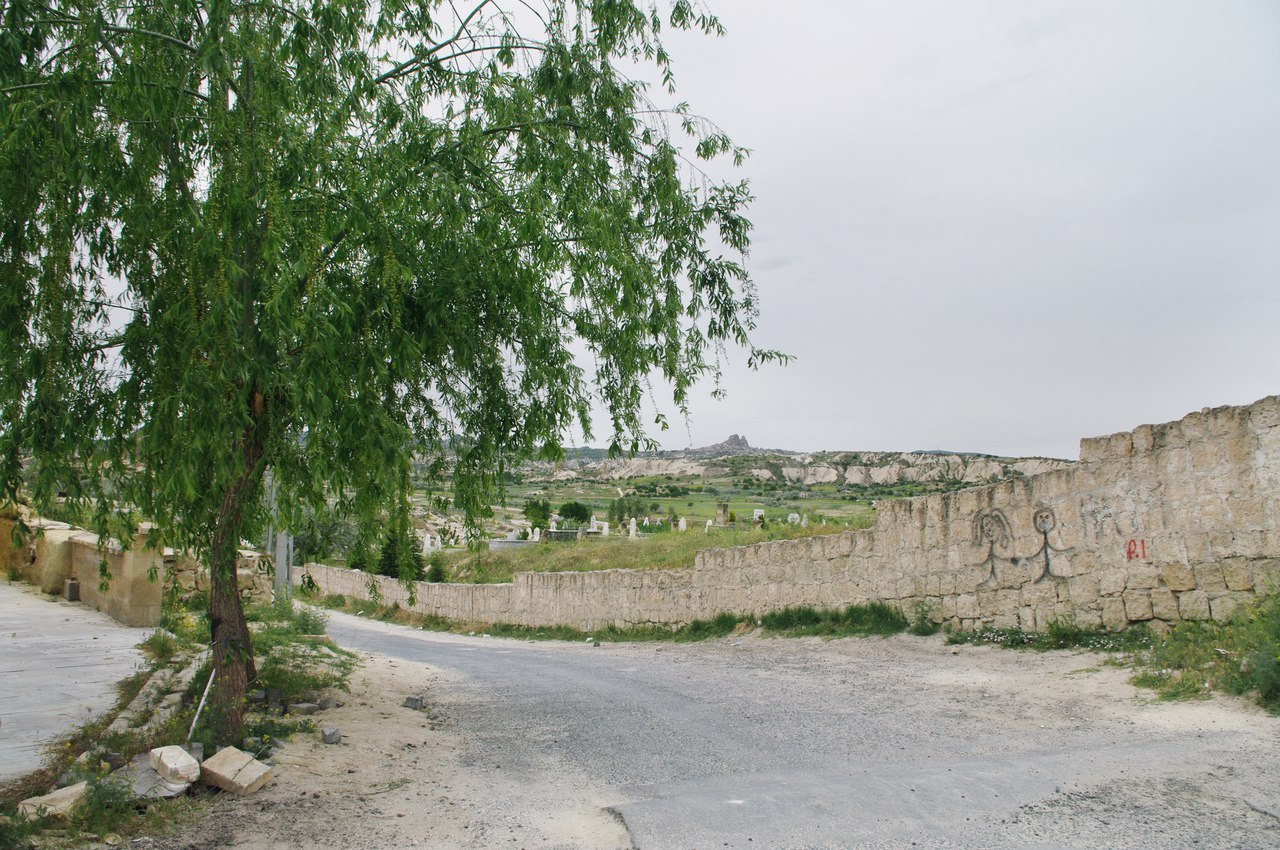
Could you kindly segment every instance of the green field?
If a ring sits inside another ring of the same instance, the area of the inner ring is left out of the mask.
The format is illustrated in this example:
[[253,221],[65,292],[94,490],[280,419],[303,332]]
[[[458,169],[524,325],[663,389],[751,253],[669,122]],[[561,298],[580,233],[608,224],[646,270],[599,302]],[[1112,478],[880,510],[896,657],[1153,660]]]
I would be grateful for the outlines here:
[[712,529],[710,533],[700,528],[683,533],[670,531],[646,535],[634,540],[628,538],[625,532],[605,538],[591,538],[578,541],[546,541],[509,550],[472,552],[461,550],[444,553],[448,581],[476,583],[507,582],[516,572],[542,572],[587,571],[618,568],[641,569],[675,569],[691,567],[698,550],[742,546],[772,540],[792,539],[838,532],[870,525],[871,515],[867,513],[848,527],[843,524],[812,524],[807,527],[777,523],[761,528]]

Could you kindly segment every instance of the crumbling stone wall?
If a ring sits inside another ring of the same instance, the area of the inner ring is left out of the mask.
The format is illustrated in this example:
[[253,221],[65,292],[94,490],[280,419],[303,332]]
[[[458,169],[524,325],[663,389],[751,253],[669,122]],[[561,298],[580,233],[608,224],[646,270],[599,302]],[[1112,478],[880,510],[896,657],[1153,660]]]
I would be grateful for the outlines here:
[[[607,624],[681,623],[723,612],[760,613],[790,605],[836,606],[879,600],[895,604],[911,615],[918,607],[940,622],[966,629],[988,624],[1041,629],[1054,620],[1117,629],[1138,621],[1164,625],[1184,620],[1223,619],[1260,591],[1274,590],[1280,578],[1280,398],[1270,397],[1248,406],[1206,409],[1174,422],[1082,441],[1080,462],[1074,467],[957,492],[880,503],[873,529],[827,536],[702,551],[691,570],[520,574],[508,585],[417,584],[415,610],[465,622],[505,622],[532,625],[565,624],[588,630]],[[310,564],[295,577],[309,573],[325,593],[366,596],[368,575]],[[374,577],[383,599],[407,607],[409,593],[394,580]]]
[[[21,517],[33,531],[14,543],[13,530],[19,516],[18,510],[12,506],[0,512],[0,566],[49,593],[63,593],[66,578],[78,579],[81,600],[129,626],[158,626],[165,586],[173,586],[181,595],[208,588],[207,569],[191,556],[167,549],[160,553],[145,547],[149,526],[145,525],[128,551],[115,540],[100,541],[96,534],[67,524],[31,516],[25,509]],[[270,602],[274,595],[267,557],[252,550],[240,550],[237,561],[237,578],[243,600]],[[100,568],[104,564],[110,580],[102,587]]]

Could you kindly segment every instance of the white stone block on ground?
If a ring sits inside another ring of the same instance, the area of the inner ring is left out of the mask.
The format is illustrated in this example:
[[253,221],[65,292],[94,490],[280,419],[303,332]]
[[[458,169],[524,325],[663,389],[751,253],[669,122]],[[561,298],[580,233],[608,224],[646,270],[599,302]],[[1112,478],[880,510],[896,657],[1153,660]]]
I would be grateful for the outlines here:
[[262,787],[271,777],[271,767],[255,759],[248,754],[234,747],[227,747],[201,764],[201,780],[207,784],[241,795],[252,793]]
[[18,808],[19,814],[28,817],[38,817],[42,808],[46,816],[57,817],[67,817],[80,804],[87,790],[87,782],[82,781],[41,796],[29,798],[20,802]]
[[198,781],[201,771],[200,765],[191,754],[178,745],[172,745],[155,748],[150,751],[150,765],[165,781],[172,783],[188,783]]
[[124,783],[131,788],[134,795],[141,799],[166,799],[184,794],[191,785],[187,782],[171,782],[166,780],[151,766],[149,753],[137,755],[129,764],[112,774],[111,778]]

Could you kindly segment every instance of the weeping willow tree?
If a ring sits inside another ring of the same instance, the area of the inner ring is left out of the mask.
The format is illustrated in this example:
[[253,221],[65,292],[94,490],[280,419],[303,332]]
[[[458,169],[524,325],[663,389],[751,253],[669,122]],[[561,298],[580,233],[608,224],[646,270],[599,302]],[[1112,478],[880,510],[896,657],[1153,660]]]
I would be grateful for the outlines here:
[[[236,547],[258,533],[269,513],[339,510],[365,517],[406,511],[413,462],[451,469],[455,501],[474,521],[498,493],[503,468],[532,454],[556,455],[560,435],[575,427],[590,435],[592,409],[606,411],[613,450],[632,451],[648,441],[647,386],[665,385],[682,411],[694,381],[717,378],[725,346],[741,347],[752,365],[779,355],[752,346],[753,292],[741,261],[749,243],[746,185],[707,178],[698,161],[743,156],[727,137],[679,105],[663,111],[636,75],[655,76],[665,99],[674,90],[663,30],[721,31],[716,18],[683,0],[658,8],[626,0],[443,3],[438,0],[0,0],[0,456],[5,500],[24,492],[38,508],[60,495],[91,509],[98,531],[118,534],[139,516],[154,520],[165,543],[195,551],[209,565],[215,714],[226,737],[237,735],[254,659],[236,584]],[[264,471],[271,469],[273,505],[264,498]]]

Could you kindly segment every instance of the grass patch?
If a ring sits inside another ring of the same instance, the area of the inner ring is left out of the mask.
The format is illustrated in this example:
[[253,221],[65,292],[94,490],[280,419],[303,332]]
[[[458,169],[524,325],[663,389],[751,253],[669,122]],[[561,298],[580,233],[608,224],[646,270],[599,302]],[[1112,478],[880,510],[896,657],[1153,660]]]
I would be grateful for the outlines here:
[[851,605],[843,609],[817,609],[810,607],[790,607],[764,615],[760,621],[767,632],[784,636],[807,636],[816,635],[834,637],[847,636],[890,635],[905,631],[909,625],[907,618],[897,609],[882,602],[874,602],[864,605]]
[[285,597],[272,603],[247,606],[245,616],[253,635],[254,652],[258,659],[258,678],[252,687],[281,689],[286,700],[306,691],[333,688],[346,689],[348,678],[356,663],[356,654],[340,648],[326,636],[326,618],[323,611],[310,605],[295,605]]
[[1042,632],[1026,631],[1016,627],[999,627],[991,626],[967,632],[952,632],[947,637],[947,644],[999,645],[1007,648],[1043,651],[1062,649],[1083,649],[1100,652],[1136,652],[1149,648],[1153,641],[1152,633],[1141,625],[1119,632],[1084,628],[1068,623],[1052,623]]
[[1280,714],[1280,597],[1270,596],[1242,609],[1227,622],[1185,622],[1176,626],[1161,640],[1135,657],[1136,672],[1131,680],[1134,685],[1154,689],[1161,698],[1175,700],[1207,697],[1214,690],[1240,695],[1249,695],[1270,712]]
[[1271,713],[1280,714],[1280,597],[1271,595],[1242,608],[1227,622],[1195,621],[1182,622],[1160,637],[1141,625],[1119,632],[1085,629],[1066,623],[1051,624],[1042,634],[1014,628],[989,627],[973,631],[949,634],[947,644],[986,644],[1031,650],[1078,649],[1124,654],[1126,660],[1106,659],[1106,666],[1132,666],[1131,684],[1154,690],[1161,699],[1181,700],[1207,697],[1214,691],[1250,696]]
[[612,642],[693,642],[744,633],[760,626],[764,634],[788,637],[803,636],[837,637],[897,634],[910,627],[907,618],[896,609],[883,603],[849,606],[843,609],[825,610],[808,607],[793,607],[759,617],[724,612],[708,620],[695,620],[678,627],[655,624],[620,627],[609,625],[589,632],[566,626],[529,626],[510,624],[468,624],[402,610],[395,606],[379,605],[368,601],[348,599],[345,610],[350,613],[416,628],[462,634],[533,640],[555,640],[584,643],[587,639]]
[[152,662],[159,666],[167,664],[182,648],[180,640],[177,636],[163,628],[159,628],[137,645],[148,657]]

